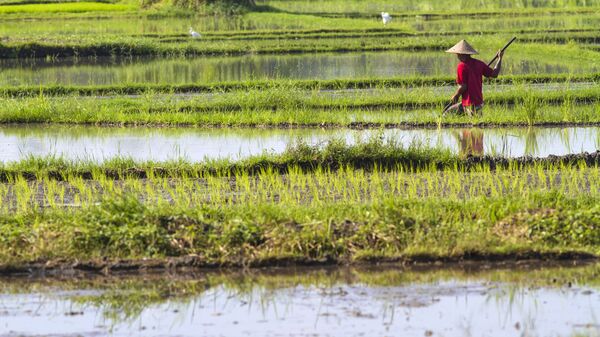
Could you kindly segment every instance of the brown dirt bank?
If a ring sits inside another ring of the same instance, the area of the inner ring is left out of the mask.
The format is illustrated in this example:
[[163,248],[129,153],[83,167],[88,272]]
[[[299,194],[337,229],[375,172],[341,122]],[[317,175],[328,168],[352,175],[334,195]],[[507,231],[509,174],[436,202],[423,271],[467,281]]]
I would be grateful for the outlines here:
[[46,123],[40,122],[8,122],[6,123],[0,122],[0,126],[11,127],[45,126],[49,125],[70,126],[74,125],[87,127],[110,128],[120,128],[124,127],[133,128],[179,128],[202,129],[262,129],[267,130],[282,129],[286,130],[293,129],[346,129],[357,130],[390,129],[408,130],[429,129],[477,128],[486,129],[519,128],[521,129],[532,128],[598,127],[600,127],[600,121],[594,122],[535,122],[531,124],[524,122],[446,122],[442,120],[441,122],[412,122],[390,123],[368,122],[351,122],[347,124],[333,123],[304,123],[300,124],[287,122],[271,124],[255,123],[233,124],[205,124],[179,123],[175,124],[171,123],[105,122],[92,122],[76,123],[50,122]]
[[270,258],[251,262],[236,262],[220,263],[207,261],[198,256],[186,256],[155,259],[100,260],[78,261],[69,261],[61,260],[41,261],[15,265],[0,265],[0,277],[59,276],[89,274],[93,275],[102,274],[138,274],[176,272],[203,272],[221,270],[254,270],[299,267],[316,267],[349,266],[362,268],[377,267],[389,267],[425,269],[434,268],[458,268],[474,270],[484,269],[493,267],[497,268],[516,265],[534,267],[539,266],[574,265],[594,263],[600,261],[600,257],[589,253],[574,251],[546,252],[529,251],[497,253],[467,252],[459,255],[445,256],[422,254],[393,257],[377,257],[353,261],[346,261],[327,259],[316,259],[297,257]]
[[600,121],[572,122],[558,121],[554,122],[540,121],[532,123],[522,122],[482,122],[478,121],[458,122],[448,122],[443,120],[439,122],[401,122],[397,123],[389,122],[384,123],[378,122],[351,122],[344,124],[328,122],[318,123],[296,123],[284,122],[271,124],[257,123],[231,124],[224,123],[212,124],[174,123],[134,122],[84,122],[80,123],[58,122],[0,122],[1,127],[26,127],[37,126],[41,127],[54,125],[59,126],[74,126],[104,128],[150,128],[179,129],[183,128],[194,129],[237,129],[241,130],[248,129],[256,129],[271,130],[282,129],[286,130],[293,129],[301,130],[306,129],[344,129],[359,130],[384,129],[413,130],[425,129],[429,130],[436,129],[474,128],[489,129],[495,129],[512,128],[516,129],[539,128],[552,128],[556,129],[570,127],[600,127]]

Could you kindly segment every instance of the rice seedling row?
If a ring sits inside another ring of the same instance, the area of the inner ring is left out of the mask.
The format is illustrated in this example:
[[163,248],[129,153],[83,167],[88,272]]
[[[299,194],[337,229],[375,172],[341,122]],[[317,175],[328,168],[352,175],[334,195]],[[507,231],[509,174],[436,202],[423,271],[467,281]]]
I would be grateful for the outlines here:
[[145,179],[124,175],[123,179],[117,180],[98,171],[92,173],[92,180],[67,174],[64,180],[60,181],[39,174],[36,181],[29,181],[19,174],[0,186],[0,213],[12,214],[37,210],[85,207],[97,204],[108,197],[113,198],[123,195],[134,195],[143,203],[159,205],[185,205],[189,207],[262,204],[317,206],[324,203],[365,203],[387,198],[466,200],[481,197],[495,198],[532,193],[537,191],[558,190],[568,196],[598,193],[598,167],[581,162],[575,165],[535,164],[524,167],[513,165],[491,169],[486,165],[475,166],[467,171],[454,167],[440,171],[437,167],[406,169],[401,164],[392,170],[375,166],[365,170],[350,165],[336,169],[317,167],[312,170],[306,171],[297,166],[289,166],[283,175],[278,169],[265,168],[255,174],[239,171],[225,175],[206,172],[193,172],[189,175],[183,174],[181,178],[171,178],[154,175],[151,170]]
[[484,156],[469,156],[455,155],[448,149],[426,147],[418,143],[403,146],[396,138],[385,141],[378,137],[374,137],[368,140],[350,144],[343,140],[330,140],[324,144],[308,145],[300,140],[292,144],[281,154],[264,154],[239,160],[222,159],[197,162],[189,162],[182,159],[162,162],[141,162],[128,158],[117,157],[100,163],[82,160],[69,160],[59,157],[30,157],[20,161],[4,163],[0,165],[0,181],[9,183],[21,178],[28,181],[47,179],[66,181],[73,177],[85,180],[94,180],[97,175],[114,180],[155,177],[170,179],[180,179],[189,177],[199,179],[206,175],[214,175],[228,177],[235,175],[257,175],[265,171],[285,174],[292,168],[297,168],[305,172],[310,172],[322,170],[333,171],[352,168],[369,171],[375,169],[411,172],[426,169],[434,171],[439,170],[454,169],[467,172],[482,170],[492,171],[503,168],[514,169],[534,167],[595,167],[600,161],[600,152],[547,157],[543,158],[526,157],[506,158],[488,155]]
[[0,123],[61,123],[84,124],[238,126],[275,126],[279,127],[308,126],[385,127],[419,125],[440,126],[463,125],[569,125],[598,123],[598,90],[593,86],[569,89],[570,84],[565,84],[566,91],[532,89],[525,86],[496,91],[487,95],[486,101],[488,105],[481,116],[442,115],[440,111],[450,93],[426,87],[407,90],[391,89],[376,89],[364,91],[337,92],[307,91],[283,86],[265,91],[256,89],[206,95],[148,94],[134,98],[79,96],[47,97],[1,98],[3,110],[0,114]]
[[[224,265],[261,264],[280,260],[314,262],[349,262],[367,259],[385,260],[408,258],[425,253],[434,258],[495,254],[534,254],[569,251],[595,254],[600,240],[594,219],[598,216],[598,183],[598,169],[537,168],[528,171],[474,172],[468,174],[458,171],[387,172],[376,169],[368,173],[354,168],[333,173],[323,170],[306,174],[292,167],[285,176],[266,171],[256,179],[243,174],[228,178],[205,176],[201,178],[174,180],[152,177],[145,181],[137,179],[116,183],[99,175],[93,183],[76,178],[64,183],[45,181],[33,184],[21,179],[0,188],[3,199],[0,254],[7,263],[98,258],[102,256],[106,259],[195,255],[200,265],[220,264]],[[43,207],[36,207],[35,198],[41,198]]]

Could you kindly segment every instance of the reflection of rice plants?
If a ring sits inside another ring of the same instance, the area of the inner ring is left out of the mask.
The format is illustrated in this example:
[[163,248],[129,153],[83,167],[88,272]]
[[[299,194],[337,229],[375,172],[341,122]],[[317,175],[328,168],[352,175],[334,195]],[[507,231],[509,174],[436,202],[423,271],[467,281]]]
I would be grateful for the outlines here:
[[569,130],[565,129],[566,130],[561,130],[560,129],[559,134],[561,141],[566,148],[568,153],[572,153],[573,152],[571,140],[571,136],[569,132]]
[[[177,314],[165,319],[173,319],[173,323],[186,324],[178,320],[184,317],[204,318],[202,309],[227,311],[233,306],[244,306],[249,315],[259,315],[263,317],[294,314],[289,305],[298,303],[299,298],[310,298],[315,308],[324,302],[339,301],[350,291],[359,292],[380,289],[393,289],[398,294],[411,293],[411,297],[435,300],[443,293],[456,291],[462,295],[465,290],[485,288],[485,305],[491,308],[495,306],[500,313],[510,317],[511,310],[526,302],[537,299],[543,300],[545,293],[577,294],[577,288],[570,290],[563,287],[566,282],[573,281],[579,286],[598,288],[597,276],[600,265],[584,265],[576,267],[537,267],[493,268],[480,270],[453,268],[417,269],[392,267],[372,266],[352,268],[306,268],[252,269],[241,271],[204,271],[200,273],[146,274],[142,277],[138,275],[96,277],[77,279],[64,278],[5,282],[0,283],[0,288],[7,297],[14,298],[23,294],[38,294],[43,304],[39,309],[42,315],[56,308],[53,304],[57,300],[69,300],[68,307],[86,312],[97,311],[111,328],[121,324],[133,325],[144,312],[172,312]],[[394,307],[399,308],[398,297],[374,296],[361,296],[371,308],[381,308],[378,314],[383,324],[394,322]],[[472,295],[479,296],[480,291],[472,291]],[[440,291],[439,285],[450,287]],[[310,309],[309,315],[319,311]],[[542,293],[535,290],[543,287]]]
[[538,153],[540,148],[538,140],[537,130],[535,128],[529,127],[526,132],[525,139],[525,149],[524,151],[525,155],[530,155],[532,156]]
[[489,155],[493,156],[497,156],[510,157],[512,152],[511,151],[511,147],[509,144],[508,137],[511,136],[507,130],[499,130],[500,136],[499,135],[500,142],[500,146],[496,145],[495,143],[491,142],[485,145],[489,148]]

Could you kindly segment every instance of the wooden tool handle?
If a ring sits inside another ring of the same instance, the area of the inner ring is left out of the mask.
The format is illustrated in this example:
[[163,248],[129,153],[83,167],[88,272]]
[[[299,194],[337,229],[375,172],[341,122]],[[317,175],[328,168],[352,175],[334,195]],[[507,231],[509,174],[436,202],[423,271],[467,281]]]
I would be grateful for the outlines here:
[[[513,37],[501,50],[502,52],[506,50],[516,39],[516,37]],[[498,54],[496,54],[494,58],[488,63],[488,66],[492,66],[490,65],[498,58]]]

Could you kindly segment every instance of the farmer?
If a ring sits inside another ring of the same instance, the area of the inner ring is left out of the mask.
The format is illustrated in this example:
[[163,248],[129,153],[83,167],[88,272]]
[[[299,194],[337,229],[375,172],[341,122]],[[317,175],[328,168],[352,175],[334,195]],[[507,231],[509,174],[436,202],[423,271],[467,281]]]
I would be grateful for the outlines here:
[[[471,57],[471,55],[478,54],[476,50],[464,40],[461,41],[445,52],[456,54],[460,62],[457,67],[457,81],[458,87],[451,99],[453,104],[445,111],[457,110],[462,113],[463,112],[471,116],[475,114],[481,114],[483,106],[482,81],[482,76],[495,78],[500,74],[503,54],[502,50],[497,53],[498,61],[493,69],[480,60]],[[462,102],[457,101],[462,95]]]

